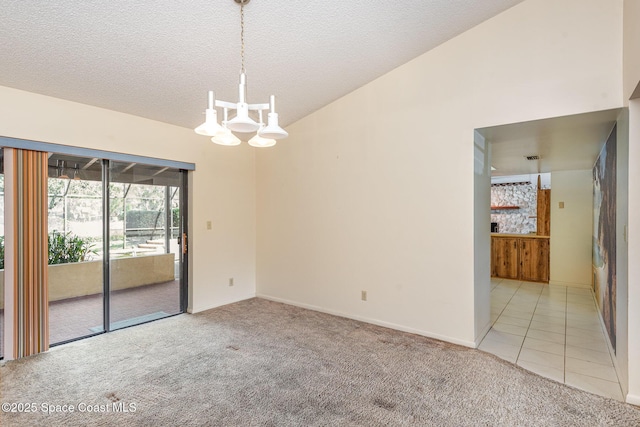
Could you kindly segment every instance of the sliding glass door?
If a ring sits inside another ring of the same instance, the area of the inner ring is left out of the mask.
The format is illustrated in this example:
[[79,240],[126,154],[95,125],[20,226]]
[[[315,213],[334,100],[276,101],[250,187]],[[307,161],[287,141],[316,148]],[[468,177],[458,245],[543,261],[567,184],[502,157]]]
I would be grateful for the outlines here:
[[110,288],[109,311],[110,329],[112,330],[164,317],[181,312],[181,262],[179,239],[181,233],[180,208],[181,172],[171,168],[120,162],[109,162],[109,224]]
[[49,303],[50,343],[56,344],[149,321],[183,312],[186,305],[182,264],[185,260],[181,247],[181,238],[185,228],[184,212],[186,172],[173,168],[51,153],[49,157]]
[[48,257],[49,335],[51,344],[69,341],[104,331],[103,300],[103,258],[102,248],[104,223],[102,212],[103,197],[102,190],[102,166],[99,159],[50,153],[48,163]]

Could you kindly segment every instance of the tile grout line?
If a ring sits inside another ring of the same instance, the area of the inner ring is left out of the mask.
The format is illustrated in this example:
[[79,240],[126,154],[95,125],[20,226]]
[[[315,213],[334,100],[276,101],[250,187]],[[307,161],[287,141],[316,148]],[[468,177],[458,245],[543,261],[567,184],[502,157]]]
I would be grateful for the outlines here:
[[[617,371],[614,364],[609,365],[605,365],[594,361],[584,360],[585,362],[604,366],[612,366],[616,375],[617,381],[612,381],[588,374],[580,373],[574,373],[581,376],[592,378],[596,380],[616,384],[621,391],[622,401],[624,401],[624,394],[622,391],[621,383],[620,383]],[[590,292],[593,302],[594,306],[598,311],[598,307],[595,301],[595,295],[590,288]],[[600,391],[596,393],[592,391],[590,392],[603,396],[607,397],[612,398],[611,396],[605,394]],[[599,328],[601,333],[605,335],[605,340],[607,339],[606,332],[602,328],[601,324]],[[568,356],[565,355],[565,385],[566,383],[566,360]],[[607,345],[607,353],[611,361],[612,357]],[[569,303],[568,300],[568,286],[567,289],[567,307]],[[568,325],[566,325],[564,330],[568,330]],[[565,343],[565,352],[567,347],[568,343]],[[586,348],[585,350],[598,351]],[[581,387],[576,387],[580,389],[587,390]],[[568,321],[568,311],[567,313],[567,323]],[[565,339],[569,335],[565,335]],[[618,400],[617,397],[613,399]],[[598,316],[597,312],[595,316]]]
[[[562,372],[562,384],[567,384],[567,363],[568,337],[569,307],[580,303],[576,302],[575,304],[569,301],[569,287],[563,285],[560,293],[565,298],[564,303],[564,351],[563,360],[564,364]],[[529,319],[529,324],[527,328],[521,345],[519,346],[518,353],[513,363],[519,366],[517,363],[524,348],[524,341],[526,340],[531,329],[531,325],[539,307],[544,289],[541,285],[533,312]],[[510,298],[502,308],[500,313],[496,319],[496,322],[503,314],[506,309],[516,296],[527,296],[523,287],[528,282],[520,281],[518,286],[512,294]],[[622,401],[624,401],[624,396],[621,383],[619,379],[617,370],[615,370],[616,375],[617,381],[610,381],[600,377],[577,373],[576,375],[593,378],[593,379],[614,384],[616,383],[621,393]],[[590,391],[601,396],[613,397],[606,393],[600,391]],[[593,290],[590,290],[594,306],[598,310],[597,304],[595,304]],[[606,334],[602,329],[602,324],[600,330],[606,340]],[[612,361],[614,356],[610,351],[607,351]],[[585,360],[585,362],[599,364],[596,362],[592,362]],[[551,295],[547,295],[547,296],[551,302]],[[581,387],[576,387],[582,390],[587,390]],[[534,369],[530,371],[537,373]],[[614,399],[618,400],[621,398],[617,397]],[[545,352],[542,349],[537,351]],[[499,283],[496,288],[501,285]],[[615,364],[612,365],[615,369]]]
[[[601,331],[603,333],[605,341],[605,347],[606,349],[612,364],[612,366],[616,375],[617,383],[618,387],[620,391],[623,403],[625,400],[625,396],[619,376],[617,366],[611,353],[608,340],[609,340],[608,333],[606,330],[603,330],[604,324],[599,322]],[[598,312],[598,306],[596,300],[594,291],[590,288],[590,292],[592,299],[592,301],[596,309],[598,319],[600,320],[600,315]]]
[[[515,291],[514,290],[509,299],[505,304],[502,309],[500,313],[494,322],[493,322],[491,327],[489,331],[493,330],[493,327],[498,320],[503,314],[504,311],[511,301],[522,285],[523,281],[518,281],[519,284]],[[496,289],[503,282],[507,279],[503,279],[496,285]],[[486,335],[483,339],[483,342],[485,338],[486,340]],[[522,343],[520,347],[521,349],[522,347]],[[516,359],[517,361],[517,357],[516,355]],[[513,363],[515,364],[515,360]]]
[[[527,327],[524,338],[517,356],[516,359],[515,363],[517,364],[518,361],[521,353],[524,346],[524,342],[526,339],[534,316],[541,296],[542,291],[542,287],[539,294],[538,295],[538,299],[536,300],[536,304],[530,319],[529,320],[529,324]],[[519,286],[518,291],[520,288]],[[522,287],[522,282],[521,285]]]
[[[500,312],[500,313],[496,319],[492,324],[491,328],[493,328],[493,327],[498,320],[503,314],[504,311],[513,298],[513,297],[517,291],[517,290],[515,291],[514,291],[509,299]],[[504,279],[495,287],[497,287],[506,279]],[[518,289],[521,285],[521,281],[520,284],[518,287]]]

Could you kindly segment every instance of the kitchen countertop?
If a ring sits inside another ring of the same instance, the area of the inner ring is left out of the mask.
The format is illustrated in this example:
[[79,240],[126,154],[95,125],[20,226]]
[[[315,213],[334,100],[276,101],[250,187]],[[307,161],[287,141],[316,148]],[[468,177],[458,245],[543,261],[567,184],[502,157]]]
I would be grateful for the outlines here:
[[491,233],[492,238],[493,237],[506,237],[527,238],[537,238],[548,239],[551,237],[547,235],[526,234],[522,234],[500,233]]

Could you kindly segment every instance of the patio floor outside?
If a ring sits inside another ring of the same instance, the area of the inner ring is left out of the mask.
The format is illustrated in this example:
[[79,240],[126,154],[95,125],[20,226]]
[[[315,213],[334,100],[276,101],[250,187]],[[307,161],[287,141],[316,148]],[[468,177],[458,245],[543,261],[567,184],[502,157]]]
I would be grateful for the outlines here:
[[[180,313],[180,285],[178,280],[173,281],[131,288],[111,292],[110,309],[111,324],[117,328]],[[103,294],[95,294],[86,296],[66,299],[49,303],[49,313],[50,343],[53,344],[93,334],[103,329]],[[0,310],[0,325],[4,325],[4,310]],[[3,340],[0,340],[0,350],[4,355],[3,346]]]

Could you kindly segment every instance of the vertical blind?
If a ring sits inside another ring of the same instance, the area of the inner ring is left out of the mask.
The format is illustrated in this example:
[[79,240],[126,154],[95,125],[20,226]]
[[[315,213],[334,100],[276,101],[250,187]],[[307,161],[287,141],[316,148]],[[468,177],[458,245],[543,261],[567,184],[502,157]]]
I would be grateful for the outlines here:
[[16,149],[13,158],[13,179],[15,186],[12,203],[14,220],[13,227],[14,239],[12,248],[14,252],[13,265],[14,276],[13,287],[14,300],[13,304],[14,322],[13,347],[14,359],[49,350],[47,270],[48,260],[48,239],[47,220],[48,216],[47,199],[47,164],[48,154],[44,152]]

